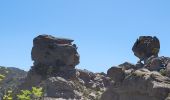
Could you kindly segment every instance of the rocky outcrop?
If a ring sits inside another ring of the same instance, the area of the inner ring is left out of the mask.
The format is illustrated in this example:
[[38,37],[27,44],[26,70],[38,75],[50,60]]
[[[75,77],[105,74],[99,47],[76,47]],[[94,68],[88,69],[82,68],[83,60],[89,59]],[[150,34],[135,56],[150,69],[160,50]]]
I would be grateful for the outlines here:
[[[135,43],[132,49],[134,53],[140,60],[136,65],[126,62],[122,64],[117,67],[111,67],[107,72],[107,76],[108,76],[115,82],[106,88],[108,89],[102,94],[101,99],[102,100],[169,100],[170,90],[170,80],[169,76],[170,70],[170,58],[162,56],[163,57],[158,57],[158,53],[160,48],[159,40],[155,37],[147,36],[140,36]],[[144,60],[144,63],[140,62]]]
[[113,66],[115,67],[111,67],[107,72],[108,77],[109,77],[113,80],[117,82],[120,82],[124,79],[125,75],[124,70],[123,72],[122,68],[120,68]]
[[153,56],[157,57],[159,52],[160,47],[160,43],[157,37],[153,36],[155,37],[149,36],[140,36],[139,39],[138,38],[132,48],[132,52],[133,51],[135,56],[136,56],[141,60],[139,61],[144,61],[144,63],[146,59],[152,56]]
[[[34,62],[34,67],[33,65],[32,70],[36,71],[36,73],[41,74],[53,74],[57,72],[58,71],[60,71],[68,69],[74,69],[77,64],[79,64],[79,55],[77,51],[77,48],[75,44],[72,44],[73,40],[64,38],[57,38],[50,35],[40,35],[34,39],[33,42],[33,46],[31,55]],[[53,71],[55,72],[50,72]]]
[[[129,72],[131,73],[125,73],[128,71],[124,71],[125,77],[120,77],[120,78],[122,81],[115,81],[115,83],[107,88],[107,90],[103,94],[101,100],[166,100],[164,99],[168,98],[168,94],[170,93],[170,79],[167,77],[162,76],[161,74],[155,71],[150,71],[147,69],[142,69],[144,68],[133,71]],[[123,78],[123,80],[121,79]]]
[[169,62],[170,64],[170,58],[168,57],[163,57],[165,56],[160,57],[156,57],[152,56],[146,60],[146,65],[145,63],[144,67],[152,71],[160,71],[162,69],[166,69],[166,68],[168,64]]
[[105,75],[98,73],[94,73],[87,70],[83,70],[77,69],[75,67],[79,62],[79,55],[77,51],[77,48],[75,44],[72,44],[73,40],[69,39],[61,38],[54,37],[49,35],[40,35],[33,40],[33,46],[31,55],[34,62],[33,65],[28,73],[27,77],[26,77],[24,82],[19,86],[19,89],[22,90],[26,89],[31,90],[32,87],[43,87],[45,94],[44,98],[45,100],[50,98],[52,99],[49,100],[54,100],[51,98],[59,99],[72,99],[81,100],[79,99],[86,100],[94,100],[99,99],[101,95],[104,91],[106,86],[109,86],[111,83],[110,78],[105,76]]
[[46,84],[41,84],[47,92],[46,91],[46,95],[48,95],[48,97],[58,98],[73,99],[81,99],[82,94],[77,91],[76,88],[75,84],[71,81],[69,81],[61,77],[52,77],[48,78],[44,83]]
[[108,69],[107,74],[103,73],[94,73],[90,71],[86,70],[77,69],[75,66],[79,63],[79,56],[76,45],[71,43],[74,41],[70,39],[61,38],[57,38],[49,35],[41,35],[36,37],[33,42],[33,46],[31,55],[34,62],[27,76],[22,84],[17,87],[21,90],[26,89],[30,90],[33,86],[38,87],[43,87],[44,91],[43,100],[54,100],[58,99],[71,100],[170,100],[170,77],[169,79],[170,73],[170,58],[166,57],[159,57],[158,54],[160,47],[159,40],[155,37],[147,36],[143,36],[138,39],[134,45],[132,49],[134,53],[140,60],[137,64],[133,64],[128,62],[126,62],[117,66],[114,66]]

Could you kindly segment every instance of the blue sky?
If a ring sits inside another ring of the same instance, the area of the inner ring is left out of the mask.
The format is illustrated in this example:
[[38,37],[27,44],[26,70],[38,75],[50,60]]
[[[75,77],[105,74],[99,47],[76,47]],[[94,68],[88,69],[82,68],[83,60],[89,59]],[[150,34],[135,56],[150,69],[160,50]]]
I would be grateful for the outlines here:
[[128,61],[132,63],[136,63],[138,59],[133,55],[132,48],[133,44],[140,35],[146,35],[157,36],[160,40],[161,44],[161,48],[160,55],[170,56],[170,45],[169,47],[170,39],[169,40],[170,32],[170,0],[0,0],[0,47],[1,45],[0,54],[0,65],[5,66],[12,66],[27,70],[32,66],[31,55],[32,41],[34,37],[40,34],[50,34],[55,36],[71,38],[75,40],[75,42],[79,48],[78,49],[81,58],[80,63],[76,68],[87,69],[96,72],[106,72],[109,67],[118,65],[126,61]]

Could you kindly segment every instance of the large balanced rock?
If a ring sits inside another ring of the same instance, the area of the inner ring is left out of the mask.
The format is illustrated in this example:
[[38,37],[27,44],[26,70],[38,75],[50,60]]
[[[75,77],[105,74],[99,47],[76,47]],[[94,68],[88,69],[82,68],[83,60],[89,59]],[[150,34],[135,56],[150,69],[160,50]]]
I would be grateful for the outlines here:
[[77,69],[75,67],[79,62],[79,55],[77,51],[77,48],[75,44],[72,44],[73,40],[69,39],[61,38],[56,38],[52,36],[48,35],[40,35],[34,39],[33,44],[32,52],[31,54],[33,62],[34,60],[34,65],[33,65],[28,73],[27,77],[25,78],[23,83],[17,87],[16,94],[19,94],[20,89],[21,90],[31,90],[32,87],[42,87],[44,90],[44,96],[43,100],[94,100],[98,100],[105,89],[105,87],[109,86],[111,83],[110,81],[111,79],[102,74],[98,73],[94,73],[87,70],[83,70]]
[[155,37],[149,36],[140,36],[139,39],[138,38],[133,46],[132,51],[133,51],[135,56],[136,56],[141,60],[139,61],[144,61],[144,63],[146,59],[152,56],[153,56],[157,57],[159,52],[160,47],[160,43],[157,37],[153,36]]
[[48,69],[49,73],[53,73],[50,71],[55,71],[55,72],[67,69],[74,69],[75,67],[79,62],[79,55],[77,51],[77,48],[75,44],[72,44],[73,40],[64,38],[60,38],[54,37],[50,35],[40,35],[34,39],[33,42],[33,46],[31,54],[32,58],[32,59],[34,62],[34,66],[31,68],[37,72],[37,73],[42,74],[47,72]]

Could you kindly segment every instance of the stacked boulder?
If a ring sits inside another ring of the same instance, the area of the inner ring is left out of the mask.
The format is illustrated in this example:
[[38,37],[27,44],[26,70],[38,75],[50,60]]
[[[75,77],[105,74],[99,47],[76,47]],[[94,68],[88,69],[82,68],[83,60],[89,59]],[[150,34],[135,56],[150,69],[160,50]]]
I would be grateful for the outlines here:
[[64,38],[57,38],[50,35],[40,35],[34,39],[33,42],[33,46],[31,55],[34,62],[34,66],[32,68],[33,71],[36,71],[36,73],[45,76],[51,74],[55,74],[58,72],[64,71],[66,70],[70,70],[74,69],[77,64],[79,64],[79,55],[77,51],[77,48],[75,44],[72,44],[73,40]]
[[136,56],[141,60],[139,61],[144,61],[145,63],[146,59],[147,59],[152,56],[153,56],[157,57],[160,49],[160,43],[158,38],[154,36],[155,37],[149,36],[140,36],[139,39],[137,39],[133,47],[132,46],[132,51],[133,51],[135,56]]
[[36,87],[43,87],[43,88],[45,92],[45,97],[58,98],[63,98],[68,99],[70,98],[79,99],[81,98],[81,94],[76,90],[76,86],[73,84],[75,83],[70,80],[72,79],[76,79],[78,75],[75,66],[80,63],[79,62],[79,55],[77,51],[77,48],[75,44],[72,44],[73,40],[64,38],[60,38],[54,37],[50,35],[40,35],[33,39],[33,46],[31,54],[32,59],[34,63],[32,64],[34,64],[31,68],[24,82],[19,87],[20,90],[28,89],[30,91],[33,86]]
[[48,99],[52,100],[61,99],[73,99],[80,100],[78,99],[87,100],[95,100],[100,97],[100,96],[103,92],[106,86],[110,84],[110,78],[106,77],[105,73],[104,75],[103,75],[99,73],[94,73],[87,70],[83,70],[77,69],[75,67],[79,62],[79,55],[77,51],[77,46],[74,44],[72,44],[73,40],[64,38],[60,38],[54,37],[50,35],[40,35],[33,39],[33,46],[31,54],[33,62],[34,62],[24,82],[19,87],[20,90],[26,89],[31,90],[32,87],[43,87],[45,94],[44,100],[48,100]]
[[[31,54],[34,63],[29,72],[23,83],[18,87],[21,90],[28,89],[30,90],[33,86],[37,87],[43,87],[44,91],[44,95],[43,100],[54,100],[58,99],[65,100],[170,100],[170,78],[165,76],[170,76],[170,58],[166,57],[159,57],[158,55],[160,47],[159,41],[156,37],[146,36],[141,36],[135,43],[132,49],[134,53],[140,60],[137,64],[133,64],[126,62],[118,66],[114,66],[110,68],[107,72],[107,74],[103,73],[94,73],[90,71],[77,69],[75,67],[79,62],[79,55],[77,51],[77,46],[74,44],[72,44],[73,40],[64,38],[57,38],[50,35],[40,35],[33,40],[33,46]],[[165,70],[163,74],[161,70]]]
[[[134,55],[140,59],[138,63],[137,62],[137,67],[139,68],[144,67],[152,71],[154,70],[155,71],[160,71],[162,69],[166,69],[167,64],[170,62],[170,58],[168,57],[163,57],[165,56],[159,57],[158,55],[160,48],[160,43],[158,38],[154,36],[155,37],[149,36],[140,36],[139,39],[138,38],[132,48],[132,50],[134,53]],[[144,63],[140,62],[143,61],[144,61]]]
[[114,82],[114,84],[110,85],[107,89],[102,95],[101,100],[170,100],[170,78],[165,76],[170,76],[170,58],[168,57],[163,57],[165,56],[159,57],[158,55],[160,47],[159,41],[157,37],[145,36],[140,36],[135,43],[132,49],[132,52],[133,50],[135,56],[137,56],[140,60],[136,63],[138,64],[133,64],[126,62],[120,65],[115,67],[111,67],[107,72],[107,76],[111,78]]

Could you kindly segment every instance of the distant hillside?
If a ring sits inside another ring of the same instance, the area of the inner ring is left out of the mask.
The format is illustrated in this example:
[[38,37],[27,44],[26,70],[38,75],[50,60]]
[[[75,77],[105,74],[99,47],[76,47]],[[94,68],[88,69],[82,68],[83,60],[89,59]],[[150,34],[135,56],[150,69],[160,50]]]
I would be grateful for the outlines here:
[[24,79],[27,75],[27,72],[23,70],[13,67],[8,67],[0,66],[0,74],[5,76],[5,77],[3,81],[1,81],[0,86],[0,94],[1,92],[0,96],[2,96],[5,90],[9,89],[13,89],[18,85],[21,83],[22,83],[23,77]]

